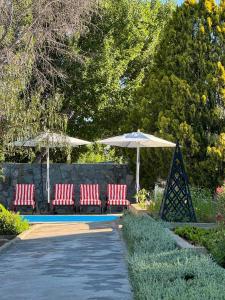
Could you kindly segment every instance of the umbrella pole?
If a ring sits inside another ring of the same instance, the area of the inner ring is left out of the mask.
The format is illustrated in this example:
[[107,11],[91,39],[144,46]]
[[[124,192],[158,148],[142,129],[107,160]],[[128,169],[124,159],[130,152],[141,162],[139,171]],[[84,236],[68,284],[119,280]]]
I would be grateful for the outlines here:
[[49,147],[47,147],[47,181],[46,183],[47,195],[48,205],[50,202],[50,182],[49,167]]
[[[140,188],[139,179],[140,162],[140,147],[137,147],[137,153],[136,168],[136,194],[138,193]],[[138,196],[136,196],[136,200],[138,203]]]

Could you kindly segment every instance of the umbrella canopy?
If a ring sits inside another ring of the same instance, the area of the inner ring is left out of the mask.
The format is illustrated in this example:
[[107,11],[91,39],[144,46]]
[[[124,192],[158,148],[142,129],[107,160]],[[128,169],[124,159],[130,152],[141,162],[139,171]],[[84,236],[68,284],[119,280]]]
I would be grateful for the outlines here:
[[47,171],[46,186],[48,201],[49,204],[50,202],[50,189],[49,162],[49,148],[62,147],[68,147],[66,146],[77,147],[83,145],[91,144],[90,142],[83,140],[67,136],[66,135],[49,132],[45,132],[32,139],[20,140],[14,142],[13,145],[19,147],[37,147],[35,146],[45,147],[47,151]]
[[141,133],[143,132],[138,131],[138,132],[127,133],[122,135],[109,138],[99,141],[99,143],[115,146],[126,147],[130,148],[145,147],[173,147],[177,146],[173,143],[168,141],[149,134]]
[[137,132],[127,133],[122,135],[109,138],[98,141],[100,143],[108,145],[115,146],[131,148],[137,148],[137,154],[136,175],[136,190],[138,194],[138,192],[140,188],[139,181],[140,159],[140,148],[145,147],[145,148],[150,147],[148,148],[155,147],[174,147],[177,145],[176,144],[149,134],[143,133],[139,131]]
[[49,132],[45,132],[32,139],[27,139],[22,141],[20,140],[13,143],[16,146],[22,147],[20,146],[29,147],[34,147],[38,146],[51,148],[60,147],[64,147],[68,146],[77,147],[81,145],[86,145],[91,143],[87,141],[75,138],[61,134],[53,133]]

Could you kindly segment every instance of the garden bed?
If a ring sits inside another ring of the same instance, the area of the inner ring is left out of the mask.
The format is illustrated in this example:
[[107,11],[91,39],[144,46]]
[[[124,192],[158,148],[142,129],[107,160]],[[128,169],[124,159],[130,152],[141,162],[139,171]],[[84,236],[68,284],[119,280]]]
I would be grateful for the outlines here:
[[193,226],[187,226],[183,227],[179,227],[174,229],[175,234],[176,234],[183,238],[193,245],[198,246],[204,246],[216,261],[219,264],[223,267],[225,267],[225,228],[223,227],[218,227],[206,229],[204,228],[200,228]]
[[178,235],[174,233],[174,232],[167,228],[165,228],[166,232],[170,235],[175,242],[177,247],[181,249],[190,249],[198,253],[207,254],[208,254],[207,249],[203,246],[195,244],[197,245],[195,245],[184,239]]
[[178,249],[174,239],[168,233],[162,223],[155,221],[147,216],[135,216],[131,214],[127,214],[123,220],[123,235],[127,243],[128,249],[128,261],[130,281],[133,287],[135,300],[158,299],[205,299],[224,299],[225,271],[212,260],[210,256],[197,253],[191,249]]

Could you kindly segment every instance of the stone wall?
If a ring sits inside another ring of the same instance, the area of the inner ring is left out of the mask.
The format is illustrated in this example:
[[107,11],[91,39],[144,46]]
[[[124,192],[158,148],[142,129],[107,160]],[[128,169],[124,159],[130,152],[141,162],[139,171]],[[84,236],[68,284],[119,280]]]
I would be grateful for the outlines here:
[[[50,165],[51,195],[52,200],[54,195],[53,188],[55,183],[75,183],[75,198],[77,203],[79,200],[79,185],[82,183],[97,183],[100,185],[101,197],[103,200],[105,197],[106,187],[108,183],[123,183],[128,185],[128,199],[131,201],[135,193],[135,186],[134,179],[127,165],[123,164],[108,163],[90,164],[67,164],[55,163]],[[46,164],[5,163],[3,164],[4,176],[5,177],[4,182],[0,182],[0,202],[9,207],[14,197],[15,187],[17,183],[34,183],[36,190],[36,199],[39,204],[47,202],[46,183]]]

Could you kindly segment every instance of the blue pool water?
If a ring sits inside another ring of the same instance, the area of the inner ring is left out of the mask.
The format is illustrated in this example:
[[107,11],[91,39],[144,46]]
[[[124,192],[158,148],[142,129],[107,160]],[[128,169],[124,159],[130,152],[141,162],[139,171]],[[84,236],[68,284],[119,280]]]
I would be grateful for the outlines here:
[[105,222],[117,220],[120,216],[110,215],[22,215],[21,217],[26,220],[30,223],[57,223],[76,222],[81,222],[85,223],[94,222]]

